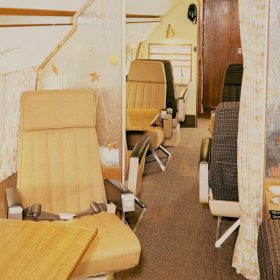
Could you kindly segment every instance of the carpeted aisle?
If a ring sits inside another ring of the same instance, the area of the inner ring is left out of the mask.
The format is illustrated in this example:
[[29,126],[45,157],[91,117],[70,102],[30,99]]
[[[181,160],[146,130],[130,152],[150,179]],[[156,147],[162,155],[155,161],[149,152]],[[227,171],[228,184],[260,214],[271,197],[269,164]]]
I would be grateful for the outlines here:
[[[181,142],[178,148],[169,148],[172,153],[172,158],[165,174],[161,172],[155,162],[146,164],[142,189],[140,197],[147,204],[148,209],[136,233],[140,240],[142,248],[142,252],[139,265],[135,268],[115,274],[115,278],[121,280],[130,279],[153,280],[179,280],[211,279],[216,280],[245,279],[241,276],[237,275],[231,265],[233,250],[237,233],[230,237],[219,250],[214,247],[217,219],[212,216],[207,205],[201,205],[198,200],[198,165],[200,144],[202,136],[207,136],[208,119],[199,119],[198,128],[181,128]],[[222,224],[225,228],[230,225],[231,221],[226,221]]]

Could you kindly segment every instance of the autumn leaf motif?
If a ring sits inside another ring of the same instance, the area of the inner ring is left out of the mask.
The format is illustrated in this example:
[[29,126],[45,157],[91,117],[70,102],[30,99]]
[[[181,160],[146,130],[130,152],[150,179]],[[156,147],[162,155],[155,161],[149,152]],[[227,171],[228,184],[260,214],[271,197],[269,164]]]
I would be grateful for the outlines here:
[[116,149],[117,145],[117,142],[116,141],[112,142],[112,141],[105,146],[108,147],[110,149]]
[[58,67],[54,64],[52,64],[52,70],[55,75],[58,75],[59,73]]

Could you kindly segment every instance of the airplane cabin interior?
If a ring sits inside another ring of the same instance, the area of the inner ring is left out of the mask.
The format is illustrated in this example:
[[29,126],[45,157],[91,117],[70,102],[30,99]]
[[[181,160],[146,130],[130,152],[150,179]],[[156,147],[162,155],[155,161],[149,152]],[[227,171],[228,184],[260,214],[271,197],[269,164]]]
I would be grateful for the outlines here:
[[0,279],[35,280],[39,279],[152,280],[260,280],[280,280],[280,128],[280,89],[278,83],[280,68],[279,35],[280,3],[276,0],[59,0],[0,0]]

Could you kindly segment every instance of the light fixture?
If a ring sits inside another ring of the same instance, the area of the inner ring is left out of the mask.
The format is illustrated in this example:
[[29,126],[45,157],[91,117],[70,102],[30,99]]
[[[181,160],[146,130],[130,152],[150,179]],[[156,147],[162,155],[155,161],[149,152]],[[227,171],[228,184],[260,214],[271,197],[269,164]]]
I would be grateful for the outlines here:
[[175,33],[175,32],[171,25],[169,24],[167,28],[166,34],[166,38],[170,38],[174,37]]

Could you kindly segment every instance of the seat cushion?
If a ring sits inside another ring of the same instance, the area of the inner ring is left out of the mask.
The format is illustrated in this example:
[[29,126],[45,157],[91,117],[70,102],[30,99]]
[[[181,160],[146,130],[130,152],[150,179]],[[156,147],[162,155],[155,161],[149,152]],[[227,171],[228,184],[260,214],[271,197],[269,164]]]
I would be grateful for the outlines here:
[[129,149],[132,149],[140,138],[141,138],[143,134],[148,134],[150,137],[150,141],[149,150],[155,149],[157,148],[163,143],[164,139],[164,132],[162,127],[156,126],[147,126],[144,131],[128,131],[127,134],[127,142]]
[[[138,263],[141,249],[139,241],[131,229],[127,225],[123,224],[119,218],[115,215],[107,212],[103,212],[92,216],[86,216],[76,219],[63,222],[61,221],[55,221],[51,223],[63,224],[71,226],[79,226],[93,228],[97,228],[98,232],[97,236],[92,244],[89,248],[76,269],[74,275],[86,276],[89,275],[95,275],[105,273],[112,273],[118,271],[127,269],[136,266]],[[110,271],[107,270],[109,266]]]

